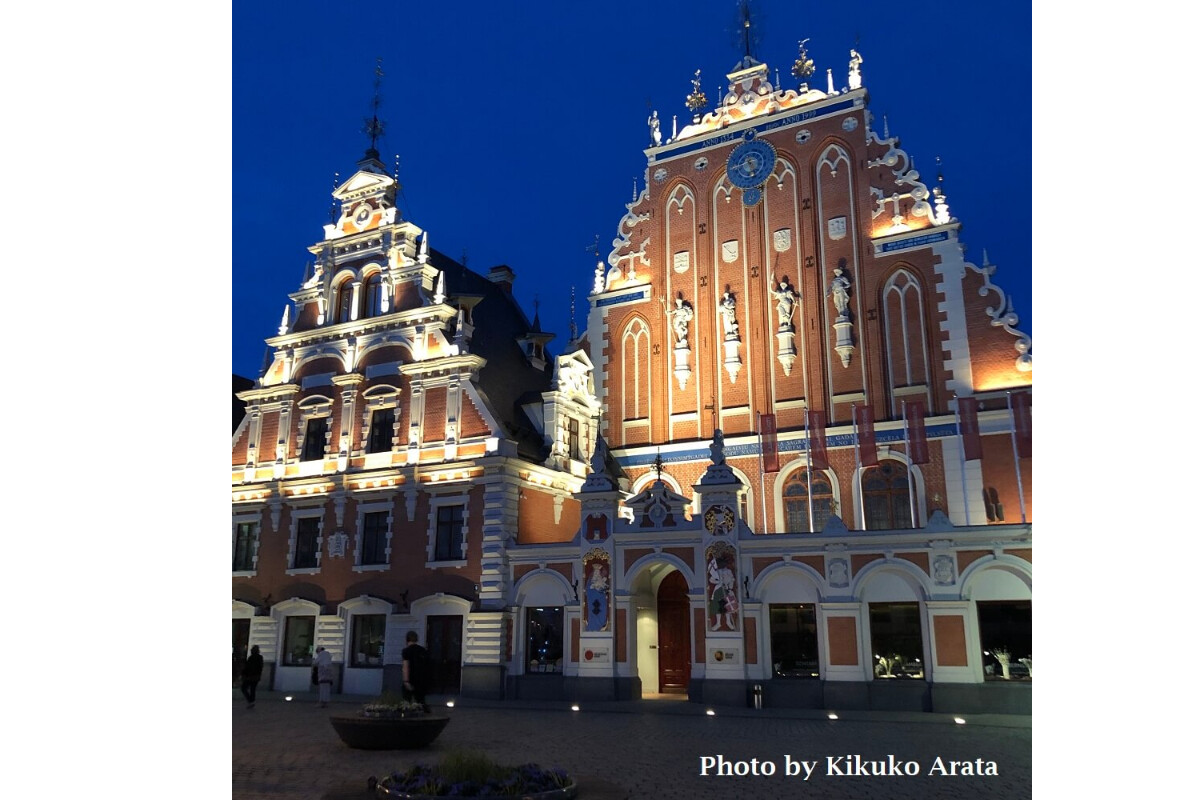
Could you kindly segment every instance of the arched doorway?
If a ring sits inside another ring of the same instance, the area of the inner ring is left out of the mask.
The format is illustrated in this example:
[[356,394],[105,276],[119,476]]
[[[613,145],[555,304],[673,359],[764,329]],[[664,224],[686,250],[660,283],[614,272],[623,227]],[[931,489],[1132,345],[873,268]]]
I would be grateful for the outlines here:
[[659,673],[659,692],[671,694],[687,694],[690,677],[691,658],[688,587],[686,580],[680,572],[676,570],[669,573],[661,582],[657,594]]

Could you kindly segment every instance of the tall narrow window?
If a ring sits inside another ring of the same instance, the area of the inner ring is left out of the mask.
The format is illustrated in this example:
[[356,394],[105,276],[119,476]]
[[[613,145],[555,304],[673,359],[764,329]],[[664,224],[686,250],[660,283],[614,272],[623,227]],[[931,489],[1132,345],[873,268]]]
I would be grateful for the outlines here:
[[866,530],[902,529],[912,527],[912,517],[909,502],[909,477],[907,468],[902,464],[889,460],[865,469],[862,479],[863,504],[865,512]]
[[250,571],[254,569],[253,558],[258,528],[258,523],[247,522],[249,523],[237,523],[233,556],[233,571]]
[[363,309],[361,317],[366,318],[380,316],[382,312],[383,287],[381,273],[375,273],[368,278],[363,287]]
[[437,509],[437,517],[434,561],[460,560],[463,558],[462,552],[463,536],[463,505],[442,506]]
[[375,565],[387,563],[386,550],[386,539],[389,513],[385,511],[367,513],[363,516],[361,565]]
[[[787,532],[792,533],[810,533],[809,518],[809,481],[807,468],[791,473],[784,485],[783,492]],[[821,470],[813,470],[811,479],[813,524],[812,532],[821,532],[833,513],[833,492],[831,482]]]
[[568,418],[568,450],[570,457],[575,460],[584,460],[580,448],[580,436],[579,421],[575,418]]
[[317,568],[317,549],[320,519],[316,517],[304,517],[297,521],[296,543],[292,568],[296,569]]
[[329,417],[310,418],[306,425],[303,449],[301,460],[305,462],[324,458],[326,443],[326,435],[328,428]]
[[335,322],[339,323],[351,321],[351,316],[353,296],[353,281],[347,279],[340,286],[337,293]]
[[526,656],[526,670],[531,673],[562,672],[563,642],[563,607],[548,607],[546,608],[528,608],[526,620],[527,637]]
[[376,409],[372,414],[367,449],[368,453],[386,452],[391,450],[394,431],[395,414],[392,408]]

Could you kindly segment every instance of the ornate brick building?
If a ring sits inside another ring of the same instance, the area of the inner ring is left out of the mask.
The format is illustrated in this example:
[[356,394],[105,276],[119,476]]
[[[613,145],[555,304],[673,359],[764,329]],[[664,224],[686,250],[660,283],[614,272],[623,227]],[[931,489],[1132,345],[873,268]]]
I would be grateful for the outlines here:
[[1029,443],[1032,353],[991,265],[967,263],[946,195],[921,180],[897,138],[874,127],[858,54],[851,50],[845,86],[809,87],[813,66],[801,47],[794,90],[772,85],[768,67],[747,55],[728,75],[728,91],[711,106],[697,77],[686,100],[691,121],[667,135],[652,114],[644,189],[627,205],[610,255],[596,266],[587,332],[556,358],[545,349],[551,338],[514,303],[507,266],[481,277],[428,247],[428,234],[396,214],[394,182],[370,149],[353,177],[334,192],[342,213],[310,250],[316,259],[272,340],[274,359],[254,387],[238,394],[248,409],[233,442],[234,650],[259,644],[277,689],[304,689],[314,646],[332,650],[344,692],[370,694],[392,683],[405,631],[421,631],[440,666],[438,691],[499,697],[627,698],[679,691],[700,702],[741,703],[758,693],[769,703],[816,707],[1026,711],[1030,708],[1032,507]]

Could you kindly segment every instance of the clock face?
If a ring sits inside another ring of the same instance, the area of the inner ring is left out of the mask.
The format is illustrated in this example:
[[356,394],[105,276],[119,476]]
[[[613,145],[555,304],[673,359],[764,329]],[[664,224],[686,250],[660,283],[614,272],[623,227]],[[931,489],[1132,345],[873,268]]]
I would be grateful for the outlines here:
[[748,189],[761,185],[772,172],[776,161],[776,156],[773,146],[763,141],[755,139],[741,144],[732,151],[727,162],[727,171],[730,182],[739,188]]

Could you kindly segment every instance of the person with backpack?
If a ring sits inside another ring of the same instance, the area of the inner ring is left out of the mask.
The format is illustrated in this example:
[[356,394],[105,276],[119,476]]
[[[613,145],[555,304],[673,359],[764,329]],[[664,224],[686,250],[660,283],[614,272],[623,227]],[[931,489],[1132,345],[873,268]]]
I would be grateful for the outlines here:
[[403,686],[403,696],[405,700],[418,703],[428,710],[425,700],[432,678],[432,668],[430,656],[427,650],[418,643],[418,634],[414,631],[409,631],[406,636],[406,646],[402,652]]

